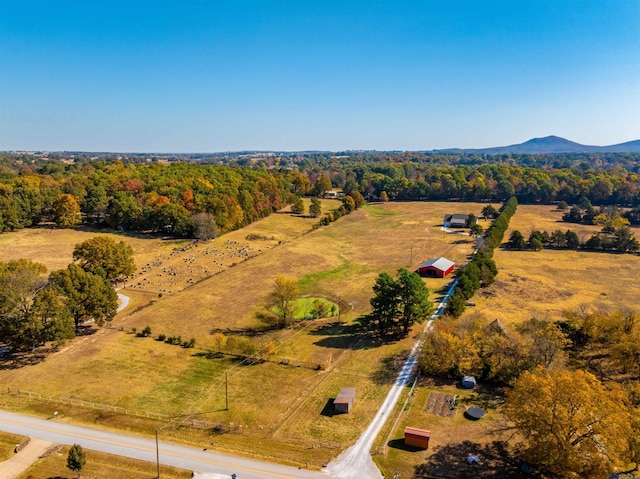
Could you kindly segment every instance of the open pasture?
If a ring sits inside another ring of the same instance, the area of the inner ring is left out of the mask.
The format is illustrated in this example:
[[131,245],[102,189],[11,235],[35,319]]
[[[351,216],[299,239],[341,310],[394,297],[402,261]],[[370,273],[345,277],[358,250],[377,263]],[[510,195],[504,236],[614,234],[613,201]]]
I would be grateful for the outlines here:
[[[370,290],[379,272],[395,273],[400,266],[415,269],[420,263],[434,256],[445,256],[462,265],[475,244],[468,235],[442,233],[441,227],[444,212],[480,212],[482,204],[436,203],[395,203],[368,206],[325,227],[283,242],[172,295],[164,295],[143,309],[128,308],[115,319],[111,328],[98,330],[91,335],[78,338],[39,364],[0,371],[0,381],[8,387],[26,389],[50,395],[77,398],[165,414],[242,425],[242,434],[221,435],[219,442],[226,448],[245,451],[250,437],[252,448],[268,457],[304,461],[306,457],[323,462],[354,441],[372,417],[396,375],[389,358],[405,355],[414,338],[391,344],[379,345],[359,334],[353,320],[369,311]],[[297,279],[302,294],[340,300],[348,305],[349,313],[341,315],[342,325],[336,324],[337,319],[303,322],[294,328],[280,331],[268,330],[257,318],[278,274]],[[221,332],[237,341],[253,340],[258,349],[271,340],[278,348],[265,361],[241,362],[241,357],[216,353],[212,333]],[[344,386],[356,386],[359,392],[352,414],[332,417],[326,413],[327,403]],[[248,228],[223,236],[220,241],[239,241],[251,231],[266,236],[276,235],[278,229],[270,225],[273,219],[282,225],[298,218],[287,215],[273,215]],[[154,340],[159,333],[196,339],[196,348],[188,349]],[[426,280],[435,302],[451,278]],[[133,326],[139,331],[149,324],[153,338],[139,338],[130,332]],[[229,410],[225,409],[225,373],[229,379]],[[294,450],[277,445],[293,441],[300,446]],[[325,448],[309,449],[320,443]],[[179,436],[179,429],[167,433]]]
[[[585,307],[594,308],[605,308],[609,310],[626,309],[640,311],[640,274],[640,255],[546,249],[539,252],[497,249],[494,256],[499,272],[495,284],[485,290],[480,290],[472,299],[478,306],[466,309],[465,314],[483,313],[491,320],[498,318],[506,324],[512,324],[534,316],[558,320],[562,318],[563,311]],[[520,205],[511,220],[509,229],[505,235],[505,243],[514,229],[518,229],[526,238],[533,229],[552,231],[572,229],[583,241],[601,229],[596,226],[571,224],[561,221],[562,213],[551,206]],[[636,237],[640,238],[640,228],[632,228]]]

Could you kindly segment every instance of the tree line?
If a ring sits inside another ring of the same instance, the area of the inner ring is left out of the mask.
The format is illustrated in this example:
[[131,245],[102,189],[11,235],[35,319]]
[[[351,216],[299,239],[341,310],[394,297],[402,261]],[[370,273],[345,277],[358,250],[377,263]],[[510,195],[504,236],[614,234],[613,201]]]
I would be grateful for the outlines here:
[[344,158],[324,155],[277,158],[244,166],[233,166],[174,163],[168,164],[131,162],[102,158],[94,160],[79,158],[72,163],[12,156],[0,157],[0,231],[9,231],[51,220],[62,226],[72,226],[82,223],[138,231],[153,231],[176,236],[210,238],[219,233],[239,228],[292,203],[299,205],[299,197],[307,195],[319,197],[331,189],[340,189],[358,204],[359,198],[382,200],[428,200],[503,201],[515,195],[521,203],[577,203],[583,197],[597,205],[619,205],[633,208],[627,214],[631,224],[640,223],[640,176],[631,161],[614,168],[613,163],[601,162],[595,157],[591,163],[568,161],[517,162],[511,157],[498,157],[486,162],[455,163],[433,161],[434,157],[409,154],[353,155]]
[[306,176],[291,170],[262,170],[250,168],[205,166],[177,163],[169,165],[157,164],[125,164],[120,161],[103,161],[97,160],[78,164],[50,163],[24,166],[17,172],[3,172],[0,176],[0,231],[10,231],[52,220],[61,227],[72,227],[82,223],[92,225],[105,225],[122,230],[160,232],[180,237],[209,236],[236,229],[268,215],[288,204],[297,188],[308,189]]
[[[467,300],[471,298],[479,288],[488,286],[493,283],[498,272],[497,267],[492,257],[494,249],[499,246],[509,225],[510,218],[515,214],[518,203],[515,197],[511,197],[503,205],[498,215],[486,231],[482,245],[467,264],[457,271],[457,284],[447,303],[446,309],[447,313],[455,317],[461,316],[465,309]],[[483,214],[495,214],[495,208],[484,207]]]

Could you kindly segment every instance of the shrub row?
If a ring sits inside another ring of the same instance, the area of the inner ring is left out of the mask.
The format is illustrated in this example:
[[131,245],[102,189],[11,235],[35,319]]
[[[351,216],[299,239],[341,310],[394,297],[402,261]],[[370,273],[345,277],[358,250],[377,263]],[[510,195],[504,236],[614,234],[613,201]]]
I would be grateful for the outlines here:
[[487,230],[484,242],[467,265],[460,269],[457,274],[458,282],[453,293],[447,302],[447,313],[457,318],[464,312],[467,300],[471,298],[480,287],[485,287],[493,283],[498,272],[496,265],[492,258],[493,251],[501,242],[508,227],[510,219],[517,209],[517,201],[515,197],[511,197],[502,207],[499,215],[492,223]]

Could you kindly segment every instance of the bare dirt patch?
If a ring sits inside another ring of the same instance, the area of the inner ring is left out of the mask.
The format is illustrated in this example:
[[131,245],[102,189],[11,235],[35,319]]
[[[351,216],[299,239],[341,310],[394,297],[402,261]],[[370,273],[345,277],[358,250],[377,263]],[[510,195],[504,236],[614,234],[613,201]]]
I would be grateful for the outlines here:
[[441,392],[431,391],[427,399],[425,410],[427,413],[449,418],[454,417],[456,410],[456,395]]

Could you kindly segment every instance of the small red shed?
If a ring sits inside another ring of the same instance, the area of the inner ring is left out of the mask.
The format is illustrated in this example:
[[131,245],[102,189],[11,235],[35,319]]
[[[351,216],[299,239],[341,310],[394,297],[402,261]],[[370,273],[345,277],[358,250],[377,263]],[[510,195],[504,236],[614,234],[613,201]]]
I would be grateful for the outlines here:
[[404,434],[404,441],[405,445],[411,446],[424,449],[428,449],[429,442],[430,436],[430,431],[420,429],[411,427],[406,427]]
[[349,413],[352,406],[355,400],[356,388],[352,387],[346,387],[341,389],[338,395],[334,400],[334,409],[336,413]]
[[422,264],[418,267],[417,272],[422,276],[429,276],[443,278],[452,272],[455,266],[455,263],[443,257],[431,259]]

